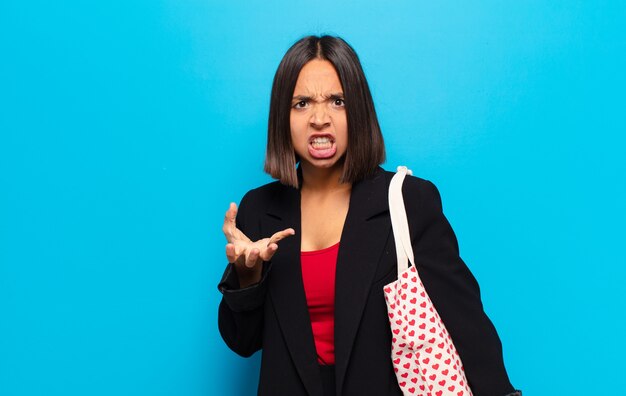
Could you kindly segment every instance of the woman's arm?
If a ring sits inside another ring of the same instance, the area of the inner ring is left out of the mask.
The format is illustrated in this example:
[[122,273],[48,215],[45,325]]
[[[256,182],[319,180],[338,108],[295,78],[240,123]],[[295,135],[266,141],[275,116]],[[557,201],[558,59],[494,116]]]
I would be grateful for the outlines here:
[[440,195],[433,183],[408,176],[403,188],[416,265],[426,289],[453,340],[462,361],[468,381],[474,395],[489,395],[498,396],[511,394],[515,391],[510,382],[504,366],[501,342],[493,325],[483,310],[478,283],[459,255],[457,239],[449,223],[443,213]]
[[266,276],[269,269],[270,263],[263,263],[263,275],[259,283],[243,288],[239,288],[239,281],[233,264],[228,265],[218,287],[222,295],[218,313],[218,325],[221,336],[230,349],[242,356],[248,357],[261,348],[262,340],[263,312],[267,287]]
[[253,219],[255,215],[250,192],[242,199],[239,209],[232,203],[226,214],[223,231],[227,239],[226,254],[229,263],[217,288],[223,294],[218,313],[218,327],[225,342],[233,351],[246,358],[261,348],[262,340],[263,310],[267,288],[267,275],[271,267],[271,258],[278,248],[277,242],[295,232],[290,228],[276,233],[269,238],[257,239],[261,235],[257,223]]

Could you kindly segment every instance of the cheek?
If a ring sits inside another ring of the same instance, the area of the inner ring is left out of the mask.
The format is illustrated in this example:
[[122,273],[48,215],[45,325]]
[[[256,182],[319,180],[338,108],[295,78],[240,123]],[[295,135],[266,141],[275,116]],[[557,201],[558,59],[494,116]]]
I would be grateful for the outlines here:
[[338,135],[340,134],[342,138],[342,139],[347,145],[348,137],[348,130],[347,121],[344,116],[344,118],[339,121],[337,125],[338,129]]

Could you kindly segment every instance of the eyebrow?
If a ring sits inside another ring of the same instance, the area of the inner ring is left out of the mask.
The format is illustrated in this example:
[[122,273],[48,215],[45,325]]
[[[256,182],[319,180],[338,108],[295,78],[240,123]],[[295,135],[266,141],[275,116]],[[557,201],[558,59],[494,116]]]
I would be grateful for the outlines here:
[[[342,92],[338,92],[336,93],[332,93],[328,95],[324,96],[323,95],[324,99],[340,99],[344,97],[343,93]],[[292,98],[292,100],[303,101],[310,101],[314,99],[310,96],[304,95],[297,95]]]

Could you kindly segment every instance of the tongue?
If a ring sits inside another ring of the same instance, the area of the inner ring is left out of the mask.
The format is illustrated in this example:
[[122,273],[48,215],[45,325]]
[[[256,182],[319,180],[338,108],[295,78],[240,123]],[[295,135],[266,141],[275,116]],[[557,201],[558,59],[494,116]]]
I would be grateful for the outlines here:
[[321,159],[329,158],[333,156],[336,152],[336,148],[335,144],[332,144],[330,148],[320,149],[316,149],[311,145],[308,146],[308,150],[310,155],[314,158]]

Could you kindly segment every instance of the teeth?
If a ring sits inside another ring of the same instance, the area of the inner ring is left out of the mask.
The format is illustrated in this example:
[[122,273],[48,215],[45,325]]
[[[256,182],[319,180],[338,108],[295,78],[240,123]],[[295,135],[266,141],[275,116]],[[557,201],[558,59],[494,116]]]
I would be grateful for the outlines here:
[[331,138],[327,137],[316,137],[312,139],[311,144],[314,149],[330,149],[332,146],[332,142]]
[[328,137],[317,137],[313,139],[312,143],[322,144],[326,143],[330,143],[331,141],[332,140]]

